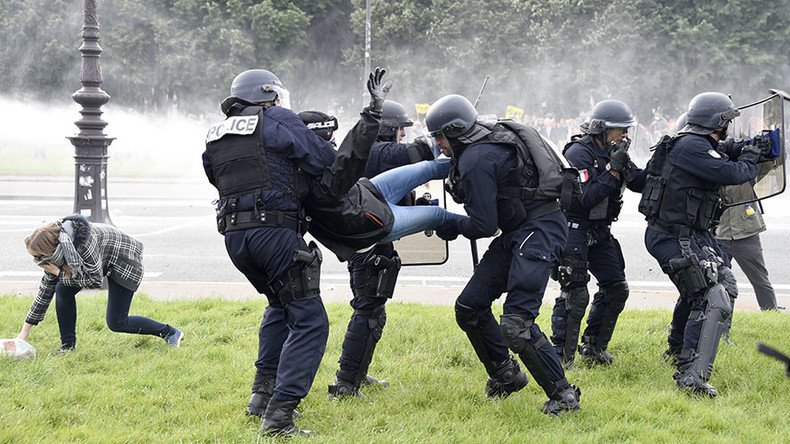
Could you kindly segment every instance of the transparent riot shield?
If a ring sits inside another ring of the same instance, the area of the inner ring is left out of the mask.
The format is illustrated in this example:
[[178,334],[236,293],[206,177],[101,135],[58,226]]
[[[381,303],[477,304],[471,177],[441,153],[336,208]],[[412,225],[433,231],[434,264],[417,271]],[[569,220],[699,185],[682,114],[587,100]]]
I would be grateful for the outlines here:
[[785,190],[786,184],[785,166],[787,149],[786,144],[784,118],[784,101],[778,93],[767,98],[739,108],[741,114],[731,123],[729,136],[737,138],[750,138],[768,131],[779,129],[779,153],[777,157],[760,160],[758,164],[758,174],[755,180],[742,184],[723,187],[723,201],[725,207],[734,206],[758,200],[762,200],[780,194]]
[[[431,230],[425,230],[402,238],[394,242],[394,246],[398,253],[404,266],[427,265],[439,265],[446,262],[449,254],[448,243],[440,238]],[[446,208],[447,201],[442,180],[433,180],[415,189],[417,199],[422,198],[433,204]]]

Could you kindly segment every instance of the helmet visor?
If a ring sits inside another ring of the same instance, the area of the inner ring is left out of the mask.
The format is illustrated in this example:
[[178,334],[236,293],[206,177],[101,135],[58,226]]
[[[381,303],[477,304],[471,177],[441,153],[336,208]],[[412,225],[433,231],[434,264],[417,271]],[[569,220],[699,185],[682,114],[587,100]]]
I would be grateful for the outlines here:
[[281,86],[276,85],[272,84],[266,84],[262,86],[263,92],[272,92],[276,93],[279,100],[278,106],[280,106],[284,108],[291,109],[290,93],[287,89]]

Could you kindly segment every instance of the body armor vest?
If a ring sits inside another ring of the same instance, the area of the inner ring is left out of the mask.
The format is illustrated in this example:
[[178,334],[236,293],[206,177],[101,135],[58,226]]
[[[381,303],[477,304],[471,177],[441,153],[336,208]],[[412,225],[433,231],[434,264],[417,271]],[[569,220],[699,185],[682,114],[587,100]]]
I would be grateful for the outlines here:
[[[623,203],[622,199],[626,185],[624,181],[617,193],[609,195],[591,209],[587,209],[582,206],[580,196],[574,197],[571,204],[570,208],[567,212],[567,216],[574,221],[588,221],[596,223],[610,224],[617,219],[622,208]],[[605,164],[598,164],[597,159],[597,150],[595,142],[590,134],[580,137],[572,138],[571,142],[567,143],[563,149],[563,155],[573,145],[578,143],[592,151],[596,161],[593,166],[596,170],[599,177],[602,174],[608,174]]]
[[295,164],[283,155],[267,149],[263,136],[264,108],[253,105],[242,110],[241,115],[229,117],[209,130],[206,141],[206,148],[220,198],[217,207],[218,228],[222,232],[259,226],[282,226],[299,229],[301,201],[309,190],[306,176],[298,170]]
[[[680,234],[680,230],[707,231],[713,227],[721,207],[720,186],[693,176],[672,165],[666,158],[671,149],[678,149],[673,146],[679,138],[664,139],[658,144],[651,161],[647,181],[639,207],[649,222],[675,234]],[[660,175],[654,175],[660,171]]]

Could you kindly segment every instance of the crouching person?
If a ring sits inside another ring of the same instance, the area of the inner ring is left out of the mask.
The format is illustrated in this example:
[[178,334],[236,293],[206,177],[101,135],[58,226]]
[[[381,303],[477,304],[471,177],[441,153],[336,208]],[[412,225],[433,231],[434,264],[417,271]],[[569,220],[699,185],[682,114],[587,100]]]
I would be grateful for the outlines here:
[[90,222],[81,215],[73,215],[37,228],[24,242],[35,263],[45,271],[37,296],[17,338],[26,340],[33,326],[42,321],[54,296],[61,341],[60,352],[74,351],[76,344],[76,325],[77,311],[75,295],[83,288],[101,288],[104,276],[108,278],[108,297],[106,321],[110,330],[123,333],[153,335],[163,338],[168,345],[178,347],[183,336],[182,330],[144,317],[128,315],[133,296],[143,278],[142,243],[113,226]]

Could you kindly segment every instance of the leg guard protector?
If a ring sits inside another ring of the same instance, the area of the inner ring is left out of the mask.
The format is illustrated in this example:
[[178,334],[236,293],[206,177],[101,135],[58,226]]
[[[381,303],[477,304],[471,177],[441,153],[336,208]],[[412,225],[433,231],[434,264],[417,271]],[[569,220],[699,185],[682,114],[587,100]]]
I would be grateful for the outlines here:
[[[490,377],[495,378],[497,373],[497,366],[493,357],[494,351],[490,349],[485,339],[485,333],[482,327],[487,326],[497,330],[496,321],[490,309],[483,312],[479,312],[456,301],[455,308],[456,321],[459,326],[466,334],[476,354]],[[508,352],[505,348],[505,356]]]
[[735,301],[738,295],[737,281],[733,273],[729,267],[721,266],[718,271],[719,283],[723,285],[730,299],[731,305],[733,309],[730,316],[726,319],[722,336],[725,342],[729,343],[730,333],[734,311],[734,307]]
[[711,376],[713,365],[718,349],[719,340],[723,332],[726,319],[731,316],[732,308],[729,295],[721,284],[716,284],[705,292],[706,304],[704,312],[691,312],[693,316],[699,313],[697,320],[702,320],[700,335],[696,350],[685,348],[681,352],[679,369],[675,377],[678,387],[688,389],[697,394],[716,396],[717,392],[713,387],[706,383]]
[[588,331],[584,333],[592,335],[590,324],[590,319],[594,318],[599,320],[599,328],[597,334],[597,346],[603,351],[607,350],[610,341],[613,334],[618,317],[625,307],[626,301],[629,295],[629,289],[626,281],[621,281],[608,286],[601,288],[602,299],[602,303],[597,305],[594,303],[590,310],[590,315],[588,319]]
[[539,384],[550,399],[558,399],[560,390],[565,389],[568,385],[557,355],[542,332],[534,324],[534,320],[525,320],[521,315],[502,315],[500,323],[502,334],[509,348],[519,356],[535,380]]
[[579,336],[581,329],[581,325],[589,299],[589,293],[586,287],[582,287],[563,292],[565,295],[566,311],[568,315],[564,340],[562,345],[563,349],[563,362],[567,364],[573,362],[579,342]]
[[340,368],[336,373],[337,378],[336,382],[330,385],[328,390],[330,395],[337,397],[352,396],[359,396],[359,386],[367,380],[367,372],[377,344],[381,337],[386,323],[386,315],[385,306],[382,305],[373,310],[356,310],[350,322],[344,340],[340,360]]

